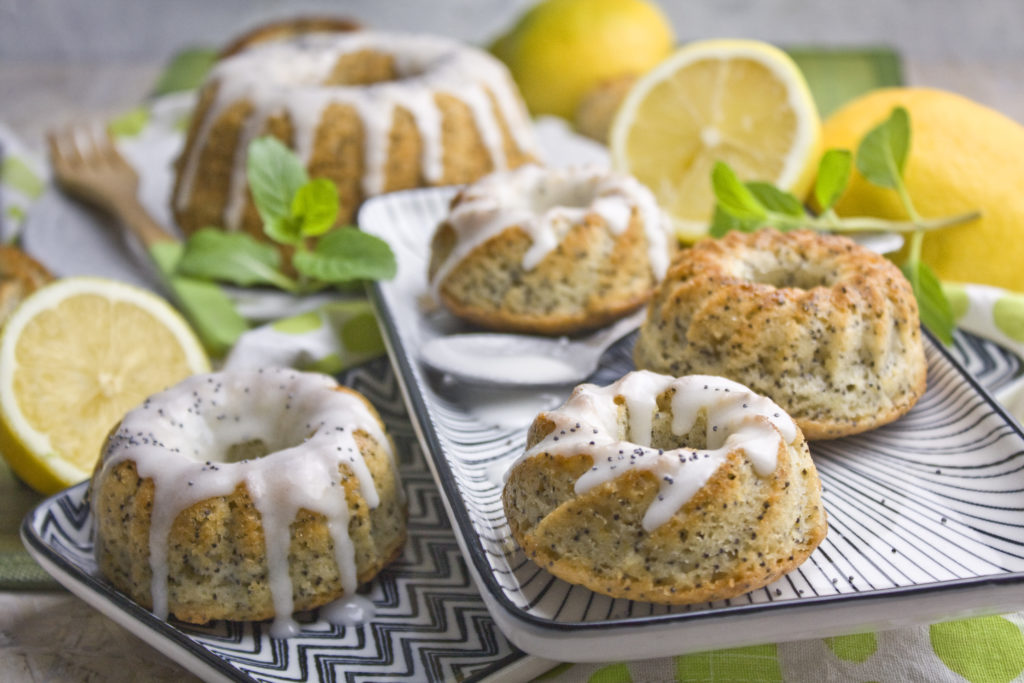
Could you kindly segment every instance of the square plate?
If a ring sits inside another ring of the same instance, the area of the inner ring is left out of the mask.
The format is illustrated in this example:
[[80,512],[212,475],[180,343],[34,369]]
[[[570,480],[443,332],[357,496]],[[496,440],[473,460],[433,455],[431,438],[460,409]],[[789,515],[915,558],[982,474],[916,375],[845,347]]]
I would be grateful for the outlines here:
[[27,549],[49,573],[79,597],[207,681],[365,681],[369,680],[480,681],[492,678],[529,678],[554,665],[525,655],[511,644],[496,627],[470,577],[444,513],[443,504],[419,449],[388,360],[381,359],[345,374],[340,381],[366,395],[377,408],[396,443],[400,469],[409,505],[408,539],[403,554],[362,591],[374,603],[376,615],[369,624],[346,628],[318,619],[316,611],[297,616],[302,629],[299,635],[285,640],[270,638],[268,622],[213,622],[203,627],[159,619],[112,587],[98,572],[93,555],[92,517],[85,496],[87,483],[80,484],[43,501],[22,523],[22,537]]
[[[830,527],[828,537],[802,566],[769,586],[729,600],[685,606],[667,606],[609,598],[555,578],[528,560],[511,537],[500,500],[503,470],[524,450],[526,428],[537,411],[561,403],[571,387],[532,391],[474,388],[428,371],[417,358],[417,349],[434,336],[463,329],[450,315],[424,304],[429,242],[455,191],[450,187],[397,193],[370,200],[359,214],[360,227],[389,241],[399,261],[397,279],[373,285],[372,295],[411,415],[449,511],[460,544],[495,620],[514,644],[533,655],[570,661],[603,661],[673,655],[699,650],[832,635],[867,628],[888,628],[986,612],[1004,612],[1024,607],[1024,434],[975,380],[979,376],[993,389],[1021,374],[1020,361],[992,344],[960,334],[956,353],[969,367],[970,373],[944,348],[927,338],[928,390],[915,408],[900,421],[866,434],[810,445],[822,480]],[[632,369],[632,335],[609,349],[592,381],[605,385]]]

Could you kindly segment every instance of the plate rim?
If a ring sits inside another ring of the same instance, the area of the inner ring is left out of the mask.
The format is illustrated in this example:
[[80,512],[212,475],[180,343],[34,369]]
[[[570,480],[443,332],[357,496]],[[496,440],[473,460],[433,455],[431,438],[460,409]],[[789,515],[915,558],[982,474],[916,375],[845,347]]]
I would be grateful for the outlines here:
[[[403,390],[410,416],[439,488],[445,498],[460,545],[471,562],[488,605],[501,609],[503,624],[510,619],[517,625],[544,635],[591,634],[612,635],[616,632],[668,625],[700,624],[724,617],[741,617],[770,611],[774,614],[791,615],[810,607],[818,609],[828,604],[856,606],[895,596],[911,599],[941,591],[991,587],[1014,587],[1024,583],[1024,571],[972,577],[874,590],[870,592],[807,597],[791,601],[739,605],[681,613],[618,618],[592,622],[554,622],[523,611],[510,600],[497,582],[482,545],[473,529],[466,504],[456,484],[453,472],[429,415],[425,396],[408,385],[417,386],[419,373],[412,354],[399,333],[398,324],[386,300],[385,289],[393,285],[388,282],[374,282],[369,285],[370,298],[378,317],[389,356]],[[1002,421],[1023,441],[1024,435],[1021,426],[932,334],[922,327],[924,336]],[[435,195],[442,199],[455,193],[457,186],[405,190],[371,198],[360,208],[358,225],[364,229],[364,215],[377,211],[376,207],[404,201],[406,197]],[[503,629],[516,646],[527,649],[513,631]],[[550,656],[550,650],[532,651],[541,656]],[[500,618],[492,608],[492,617]],[[1024,595],[1019,602],[1024,607]]]
[[[204,673],[211,670],[221,674],[231,674],[224,680],[247,681],[255,680],[195,641],[166,621],[158,619],[150,612],[106,584],[99,578],[81,569],[44,540],[36,531],[35,525],[40,516],[46,514],[65,497],[89,486],[90,481],[83,481],[46,498],[31,510],[20,523],[20,536],[29,554],[70,591],[127,629],[126,623],[118,617],[129,617],[128,623],[146,626],[145,635],[134,628],[128,631],[163,653],[163,641],[169,641],[203,668]],[[80,591],[102,599],[100,605],[84,596]],[[153,634],[155,639],[146,638],[147,634]]]
[[[89,506],[84,490],[91,484],[86,480],[45,498],[28,512],[19,524],[19,534],[28,553],[52,576],[73,594],[163,654],[203,679],[246,683],[261,680],[259,671],[250,673],[226,659],[170,622],[156,617],[152,612],[137,604],[106,581],[103,577],[80,566],[57,545],[46,542],[41,532],[46,516],[66,503]],[[520,648],[495,619],[481,594],[486,612],[493,620],[493,628],[498,629],[514,647],[504,657],[490,661],[460,679],[466,683],[481,683],[540,675],[559,663],[560,659],[548,662]],[[344,377],[351,372],[365,372],[376,363],[388,363],[396,388],[404,394],[405,387],[388,359],[381,358],[345,371],[339,376]],[[478,595],[480,582],[472,566],[466,561],[469,580]],[[458,534],[451,532],[459,555],[464,558],[462,542]],[[424,481],[436,489],[436,477],[432,471]],[[437,500],[447,507],[446,497],[438,489]],[[81,503],[72,503],[67,497],[79,495]],[[418,427],[409,415],[409,425],[414,432]],[[425,469],[430,470],[430,459],[424,458]],[[93,543],[93,532],[90,527],[89,544]],[[405,635],[415,634],[416,630],[406,630]],[[91,524],[92,508],[88,512]],[[308,678],[311,683],[320,678]],[[440,522],[439,528],[447,528]]]

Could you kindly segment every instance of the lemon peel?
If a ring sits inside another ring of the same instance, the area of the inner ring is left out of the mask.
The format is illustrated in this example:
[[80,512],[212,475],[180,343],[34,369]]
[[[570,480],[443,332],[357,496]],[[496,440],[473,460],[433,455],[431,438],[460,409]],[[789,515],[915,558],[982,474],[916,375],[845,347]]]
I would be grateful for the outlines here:
[[100,454],[104,438],[126,412],[150,395],[189,375],[209,370],[209,363],[200,341],[182,317],[165,300],[143,289],[112,280],[90,277],[73,277],[59,280],[40,289],[24,300],[7,321],[0,337],[0,452],[16,474],[31,487],[47,495],[87,478]]

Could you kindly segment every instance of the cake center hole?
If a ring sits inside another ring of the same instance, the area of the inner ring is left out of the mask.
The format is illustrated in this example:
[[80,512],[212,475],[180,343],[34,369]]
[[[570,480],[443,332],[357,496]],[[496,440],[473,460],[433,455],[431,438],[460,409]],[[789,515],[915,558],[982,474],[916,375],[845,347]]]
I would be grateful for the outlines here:
[[265,456],[272,452],[271,448],[261,439],[253,439],[248,441],[236,443],[229,446],[226,451],[222,462],[231,463],[257,459]]
[[585,209],[591,206],[596,198],[596,189],[593,183],[584,183],[563,178],[557,177],[536,185],[529,194],[530,198],[530,209],[537,214],[542,214],[557,207],[567,209]]
[[796,255],[760,253],[752,253],[747,255],[741,265],[740,277],[754,282],[768,285],[778,288],[796,288],[808,290],[817,287],[831,287],[838,281],[838,273],[829,263],[810,263]]
[[397,81],[418,76],[421,72],[411,68],[407,68],[400,71],[393,55],[367,49],[345,54],[339,57],[330,73],[322,84],[328,86],[362,86]]
[[670,410],[659,410],[655,414],[652,422],[651,447],[668,451],[683,448],[702,450],[708,448],[707,429],[705,416],[701,414],[688,432],[677,436],[672,430],[672,414]]

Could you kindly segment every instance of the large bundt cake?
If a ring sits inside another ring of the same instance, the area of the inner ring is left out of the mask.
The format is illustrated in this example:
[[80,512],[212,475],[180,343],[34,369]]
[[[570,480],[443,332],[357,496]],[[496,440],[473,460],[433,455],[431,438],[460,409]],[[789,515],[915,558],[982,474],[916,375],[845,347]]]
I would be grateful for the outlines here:
[[548,168],[530,164],[511,171],[493,173],[461,191],[452,201],[450,213],[434,234],[428,278],[441,302],[458,317],[491,329],[561,335],[601,326],[643,305],[666,272],[674,244],[668,222],[649,190],[630,177],[597,167]]
[[513,536],[531,559],[560,578],[617,598],[679,604],[725,599],[765,585],[802,563],[826,535],[827,523],[820,497],[820,483],[805,440],[794,422],[773,402],[721,377],[693,376],[678,378],[637,370],[607,387],[580,385],[561,408],[540,414],[530,428],[526,452],[511,469],[503,492],[504,509]]
[[292,612],[319,606],[343,596],[353,596],[359,583],[369,580],[400,553],[405,537],[405,508],[389,439],[374,408],[359,394],[339,386],[328,376],[281,369],[197,375],[153,397],[127,415],[110,436],[89,491],[96,525],[95,550],[100,571],[121,591],[162,618],[170,614],[188,622],[203,623],[212,619],[251,620],[275,617],[274,636],[293,633]]
[[733,232],[718,240],[705,240],[680,253],[651,303],[633,352],[637,367],[673,374],[703,373],[728,377],[772,398],[795,419],[808,439],[830,438],[861,432],[894,420],[909,411],[925,390],[926,368],[917,305],[909,283],[893,263],[845,238],[803,230],[785,233],[767,229],[752,233]]
[[295,148],[312,177],[326,177],[337,183],[342,208],[339,222],[351,221],[363,199],[384,192],[415,187],[467,183],[493,170],[515,167],[533,158],[535,148],[532,128],[519,95],[504,65],[486,53],[440,37],[356,31],[345,33],[317,33],[257,44],[219,62],[202,88],[178,167],[171,205],[178,223],[187,234],[210,225],[262,235],[262,224],[248,190],[246,174],[247,146],[257,136],[274,135]]

